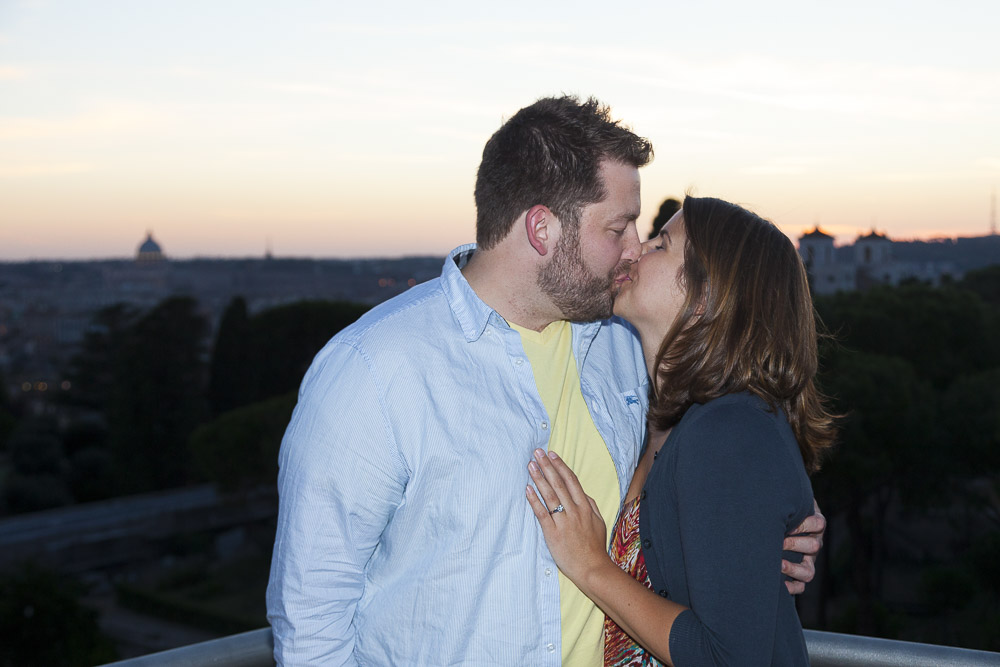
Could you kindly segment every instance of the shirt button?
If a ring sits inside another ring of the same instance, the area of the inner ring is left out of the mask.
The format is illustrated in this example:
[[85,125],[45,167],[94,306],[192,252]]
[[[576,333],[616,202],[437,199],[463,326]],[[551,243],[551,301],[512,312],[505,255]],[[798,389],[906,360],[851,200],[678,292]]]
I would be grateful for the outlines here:
[[546,645],[548,652],[552,653],[556,650],[554,644],[550,643]]
[[644,539],[642,543],[644,549],[650,549],[652,545],[650,540],[648,539]]
[[645,499],[647,495],[647,492],[644,488],[641,492],[640,496],[640,500],[641,500]]
[[546,422],[544,421],[540,423],[540,428],[544,430],[548,429],[548,422]]
[[546,577],[550,577],[552,575],[552,571],[551,568],[547,567],[546,567],[544,571],[544,573]]
[[658,594],[662,597],[667,597],[668,595],[668,593],[666,589],[662,589],[658,591]]
[[523,363],[523,359],[521,358],[517,358],[514,362],[516,366],[521,366]]

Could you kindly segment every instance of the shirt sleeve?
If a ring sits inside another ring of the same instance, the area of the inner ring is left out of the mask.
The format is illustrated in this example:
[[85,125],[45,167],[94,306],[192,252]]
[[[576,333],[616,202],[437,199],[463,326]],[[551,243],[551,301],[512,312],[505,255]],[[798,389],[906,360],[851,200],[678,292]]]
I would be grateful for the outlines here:
[[691,606],[673,622],[669,649],[675,665],[771,665],[780,596],[787,595],[780,570],[786,520],[795,510],[794,491],[799,488],[792,463],[771,416],[745,404],[717,406],[706,405],[677,444],[677,465],[674,476],[682,552]]
[[318,354],[303,381],[296,407],[279,452],[279,511],[267,598],[268,619],[273,629],[275,661],[280,665],[354,665],[355,625],[355,611],[364,589],[364,571],[391,516],[401,501],[407,477],[369,362],[354,346],[334,341]]

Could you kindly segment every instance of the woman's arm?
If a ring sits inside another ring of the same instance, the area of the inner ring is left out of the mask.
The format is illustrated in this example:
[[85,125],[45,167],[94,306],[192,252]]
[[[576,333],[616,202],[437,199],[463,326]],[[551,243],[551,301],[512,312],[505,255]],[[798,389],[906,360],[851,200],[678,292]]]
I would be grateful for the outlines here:
[[[784,441],[776,417],[745,403],[721,401],[703,406],[688,424],[683,437],[673,442],[673,465],[667,480],[676,503],[677,528],[688,601],[694,613],[685,614],[672,628],[671,648],[674,659],[681,664],[716,664],[767,665],[771,663],[776,635],[790,608],[781,608],[791,603],[778,570],[787,520],[800,512],[810,497],[808,482],[794,443]],[[654,548],[658,538],[651,534]]]
[[761,412],[739,410],[737,415],[716,414],[688,430],[678,452],[675,492],[678,497],[683,558],[691,606],[697,611],[680,616],[686,608],[653,593],[615,565],[605,551],[605,526],[571,470],[556,456],[538,451],[530,468],[533,480],[549,508],[562,504],[566,511],[550,514],[529,485],[527,495],[559,569],[639,643],[667,663],[769,664],[777,620],[781,576],[779,572],[785,518],[794,504],[793,463],[770,441],[776,437],[774,426]]
[[[554,452],[547,454],[540,449],[535,451],[535,460],[529,464],[529,471],[545,505],[529,484],[526,490],[527,498],[541,527],[552,556],[560,570],[586,595],[626,632],[664,663],[672,665],[669,648],[670,630],[674,620],[686,608],[652,592],[613,562],[606,551],[606,527],[594,501],[584,493],[576,476]],[[550,513],[547,507],[555,508],[562,505],[563,511]]]

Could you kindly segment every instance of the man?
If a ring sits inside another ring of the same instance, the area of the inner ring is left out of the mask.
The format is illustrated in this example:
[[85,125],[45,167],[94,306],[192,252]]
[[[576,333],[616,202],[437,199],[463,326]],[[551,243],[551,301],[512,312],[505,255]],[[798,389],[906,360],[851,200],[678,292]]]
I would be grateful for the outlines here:
[[607,107],[566,97],[543,99],[517,113],[487,142],[476,182],[477,244],[456,248],[446,261],[441,276],[377,307],[329,341],[307,373],[279,455],[280,510],[268,594],[268,616],[274,632],[276,660],[282,664],[458,665],[601,665],[601,612],[557,572],[524,494],[528,463],[535,448],[558,450],[596,497],[610,529],[643,445],[648,383],[639,343],[630,326],[610,316],[613,299],[640,247],[635,225],[640,210],[638,169],[652,157],[649,143],[610,119]]

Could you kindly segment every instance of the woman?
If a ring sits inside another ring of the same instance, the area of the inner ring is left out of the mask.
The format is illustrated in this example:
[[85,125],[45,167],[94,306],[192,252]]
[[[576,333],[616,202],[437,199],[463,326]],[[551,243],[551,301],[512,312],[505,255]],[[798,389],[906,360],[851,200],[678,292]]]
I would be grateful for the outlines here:
[[793,600],[778,570],[783,537],[814,511],[807,471],[816,470],[821,452],[833,442],[834,429],[813,382],[817,361],[814,315],[804,268],[790,240],[772,224],[739,207],[719,200],[689,197],[657,238],[647,242],[615,302],[615,313],[629,320],[639,332],[651,376],[650,437],[616,524],[609,557],[603,520],[569,468],[553,453],[538,451],[528,468],[541,500],[529,484],[526,494],[559,568],[605,612],[605,665],[673,664],[808,665],[808,657]]

